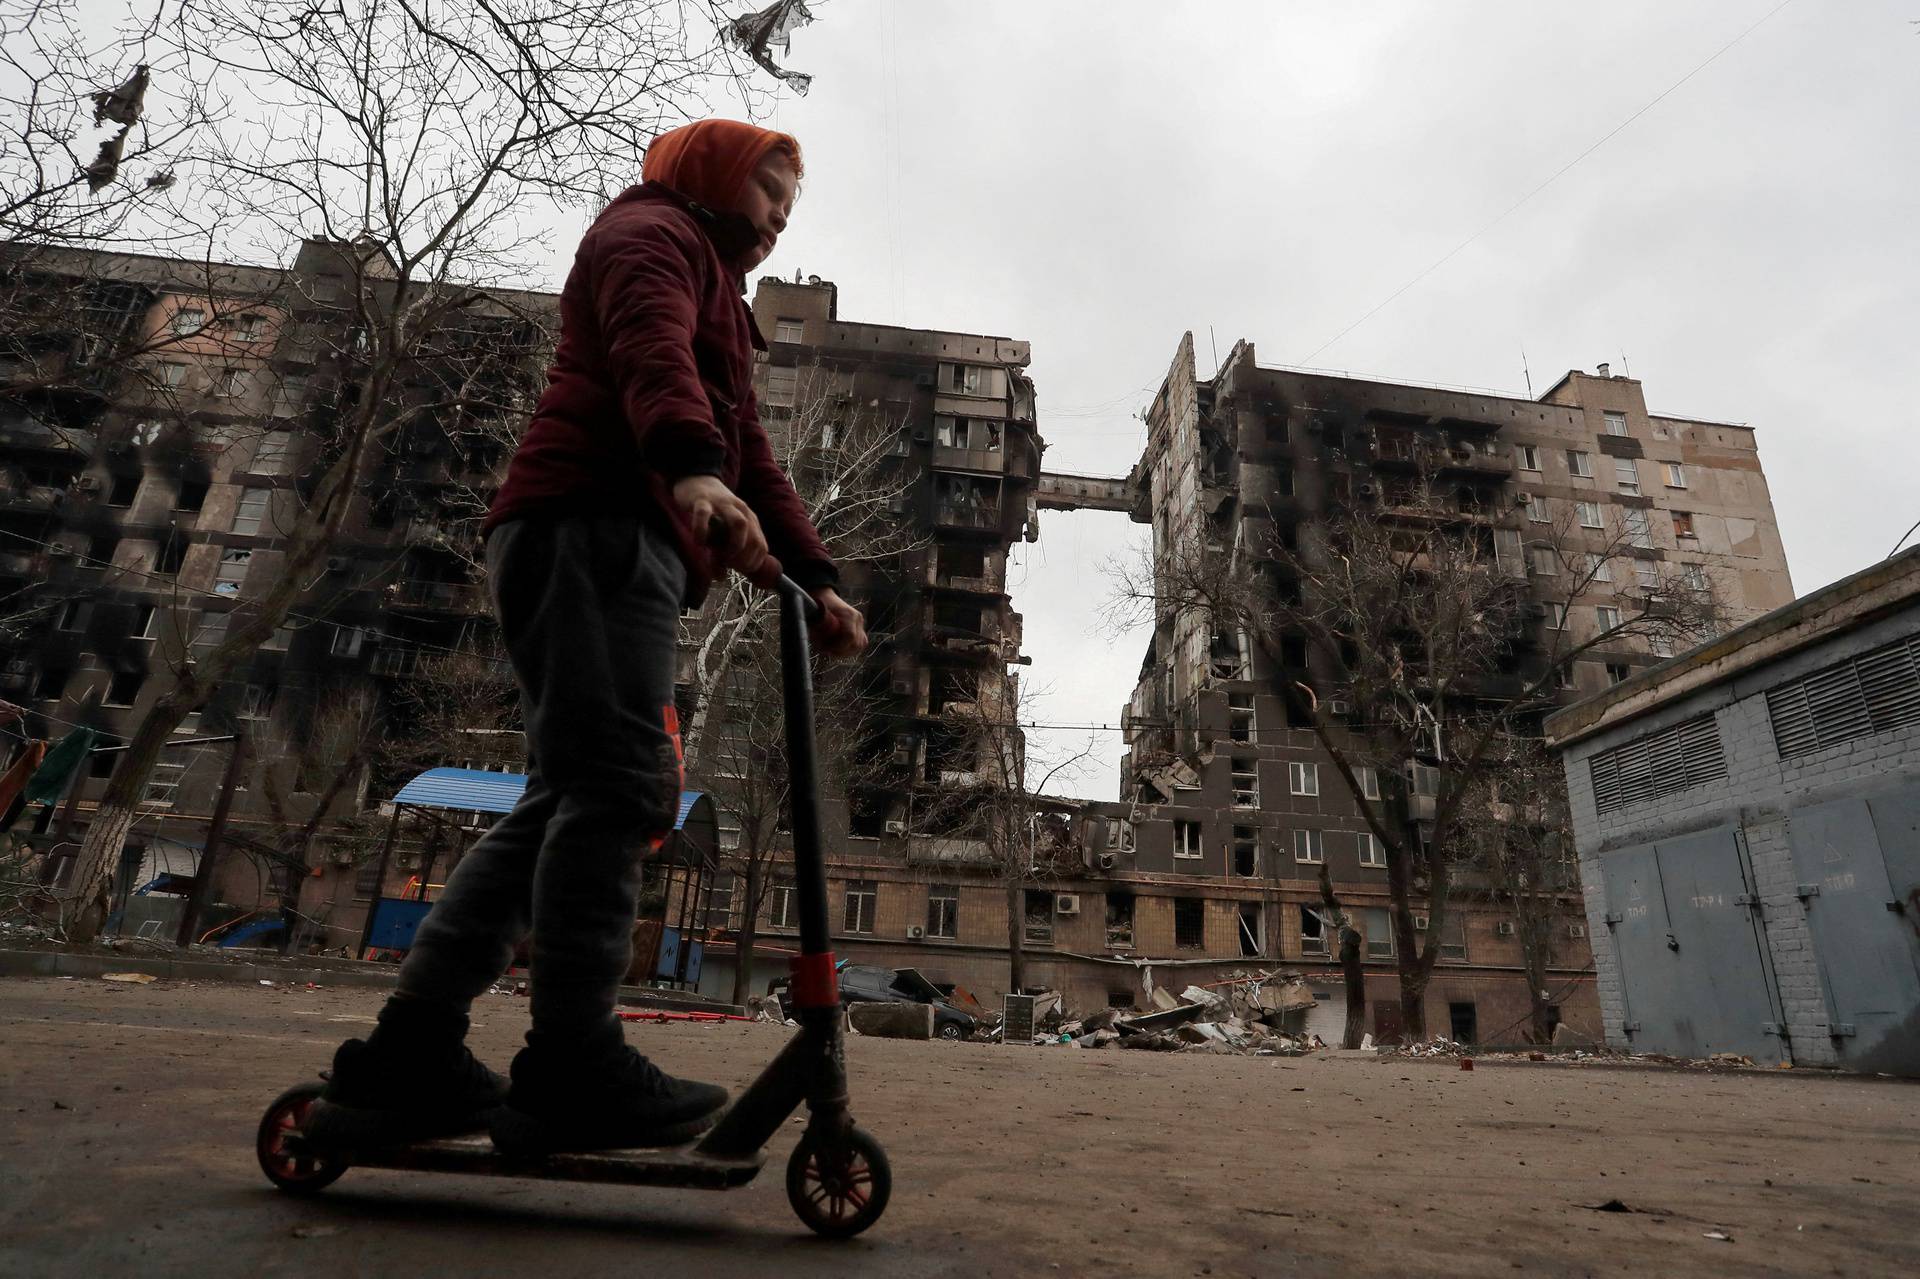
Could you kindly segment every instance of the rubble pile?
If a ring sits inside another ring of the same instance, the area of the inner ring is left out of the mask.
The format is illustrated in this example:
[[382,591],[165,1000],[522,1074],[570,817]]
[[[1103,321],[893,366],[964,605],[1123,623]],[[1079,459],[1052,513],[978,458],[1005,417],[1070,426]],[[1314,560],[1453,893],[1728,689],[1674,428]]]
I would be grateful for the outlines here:
[[1152,991],[1153,1011],[1138,1014],[1109,1010],[1079,1019],[1065,1018],[1033,1038],[1035,1043],[1070,1044],[1089,1049],[1119,1048],[1143,1051],[1185,1051],[1258,1056],[1301,1056],[1327,1045],[1303,1028],[1305,1013],[1316,1001],[1300,975],[1278,971],[1244,974],[1207,987],[1189,986],[1177,997],[1162,989]]

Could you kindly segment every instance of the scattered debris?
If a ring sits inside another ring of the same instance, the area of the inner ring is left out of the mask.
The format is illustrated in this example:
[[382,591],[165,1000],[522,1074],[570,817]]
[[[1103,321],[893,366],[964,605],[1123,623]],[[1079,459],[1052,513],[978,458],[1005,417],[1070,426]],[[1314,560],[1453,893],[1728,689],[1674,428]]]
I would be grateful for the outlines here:
[[342,1227],[334,1225],[328,1225],[309,1223],[304,1223],[293,1226],[290,1232],[292,1237],[304,1239],[329,1237],[341,1233]]
[[1702,1237],[1711,1240],[1726,1242],[1734,1242],[1733,1237],[1731,1235],[1719,1230],[1704,1232]]
[[111,982],[146,985],[157,981],[157,977],[151,974],[134,972],[102,974],[101,980]]

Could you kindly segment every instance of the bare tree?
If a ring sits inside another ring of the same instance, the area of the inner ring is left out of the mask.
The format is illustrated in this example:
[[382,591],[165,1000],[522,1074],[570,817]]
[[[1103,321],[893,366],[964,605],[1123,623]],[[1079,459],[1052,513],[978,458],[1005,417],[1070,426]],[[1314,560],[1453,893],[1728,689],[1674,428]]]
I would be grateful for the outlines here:
[[908,838],[932,851],[970,845],[981,850],[977,860],[1004,888],[1007,915],[1008,991],[1018,993],[1026,988],[1025,949],[1029,931],[1052,928],[1052,904],[1027,908],[1031,887],[1081,872],[1081,858],[1066,815],[1048,806],[1048,788],[1074,775],[1093,754],[1093,743],[1043,756],[1031,752],[1020,724],[1032,718],[1037,693],[1024,689],[1018,676],[999,663],[980,669],[977,694],[970,700],[940,707],[941,722],[928,737],[928,781],[935,786],[917,812]]
[[[76,938],[91,938],[105,916],[106,887],[150,770],[169,733],[267,639],[320,581],[355,500],[384,451],[440,450],[454,416],[523,412],[532,382],[500,373],[526,368],[539,343],[534,316],[500,285],[529,275],[542,239],[537,218],[557,204],[590,205],[635,176],[647,140],[700,106],[703,93],[737,76],[710,6],[659,0],[607,0],[558,8],[525,0],[432,12],[399,0],[356,0],[319,10],[301,0],[268,0],[244,7],[186,5],[165,30],[172,49],[230,107],[183,181],[200,181],[228,242],[283,244],[306,235],[334,248],[307,271],[287,273],[275,360],[312,367],[305,432],[319,447],[294,468],[297,501],[281,514],[277,572],[239,592],[222,641],[179,670],[140,724],[91,822],[63,908]],[[491,370],[469,377],[458,354],[491,353]]]
[[[1528,734],[1558,701],[1575,660],[1622,646],[1682,647],[1716,630],[1719,610],[1707,581],[1637,553],[1648,541],[1646,526],[1623,507],[1611,527],[1596,529],[1501,508],[1498,489],[1450,489],[1412,480],[1397,484],[1374,504],[1347,502],[1289,544],[1266,522],[1248,517],[1233,532],[1205,525],[1112,570],[1122,618],[1185,618],[1229,652],[1243,635],[1296,720],[1309,728],[1385,852],[1394,946],[1407,1033],[1425,1039],[1424,995],[1445,940],[1472,797],[1501,759],[1501,743]],[[1393,805],[1368,802],[1361,772],[1369,768],[1381,779],[1402,779]],[[1591,628],[1569,624],[1574,604],[1588,597],[1614,599]],[[1349,709],[1338,717],[1329,708],[1336,695]],[[1416,912],[1428,916],[1424,934],[1414,926]],[[1239,674],[1229,657],[1218,673]]]
[[1569,925],[1583,919],[1577,867],[1561,766],[1538,738],[1510,738],[1496,745],[1496,763],[1476,778],[1475,793],[1463,800],[1460,823],[1461,859],[1466,893],[1499,907],[1512,922],[1528,984],[1529,1008],[1527,1039],[1540,1044],[1550,1042],[1553,1031],[1550,1012],[1554,996],[1548,981]]

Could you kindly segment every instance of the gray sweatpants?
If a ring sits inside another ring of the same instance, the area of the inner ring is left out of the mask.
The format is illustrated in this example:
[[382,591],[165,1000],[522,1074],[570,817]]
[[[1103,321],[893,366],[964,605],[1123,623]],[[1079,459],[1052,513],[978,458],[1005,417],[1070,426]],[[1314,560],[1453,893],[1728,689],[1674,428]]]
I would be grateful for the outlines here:
[[493,599],[520,691],[530,759],[526,794],[465,854],[421,927],[400,971],[397,997],[460,1014],[507,969],[515,946],[531,929],[532,1015],[535,1040],[559,1043],[598,1041],[620,1034],[614,1012],[618,984],[629,963],[642,856],[674,827],[682,782],[677,718],[673,708],[676,630],[686,572],[673,546],[632,517],[526,517],[498,526],[485,547]]

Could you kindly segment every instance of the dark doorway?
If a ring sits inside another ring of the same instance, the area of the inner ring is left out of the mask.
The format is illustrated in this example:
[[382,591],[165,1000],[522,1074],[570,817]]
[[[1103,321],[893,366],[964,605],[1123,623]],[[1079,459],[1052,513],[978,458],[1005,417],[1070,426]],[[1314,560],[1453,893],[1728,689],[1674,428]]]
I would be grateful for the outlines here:
[[1449,1002],[1450,1037],[1455,1043],[1472,1044],[1477,1041],[1477,1015],[1475,1002]]
[[1374,1018],[1374,1037],[1377,1043],[1398,1043],[1404,1035],[1401,1004],[1397,1001],[1378,1001],[1372,1003]]

